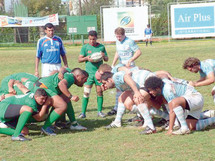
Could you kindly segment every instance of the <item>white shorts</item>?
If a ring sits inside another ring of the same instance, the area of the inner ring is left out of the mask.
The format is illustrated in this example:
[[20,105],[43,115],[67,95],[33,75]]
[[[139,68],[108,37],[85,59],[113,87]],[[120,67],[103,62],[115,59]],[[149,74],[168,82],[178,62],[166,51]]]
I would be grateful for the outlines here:
[[145,35],[146,39],[151,39],[151,35]]
[[60,70],[61,66],[61,64],[54,64],[42,63],[42,72],[41,77],[45,77],[50,76],[50,73],[55,70]]
[[189,106],[190,110],[186,110],[186,118],[189,115],[197,119],[201,118],[200,117],[200,113],[201,113],[203,108],[204,102],[202,95],[198,92],[193,93],[189,91],[188,91],[184,94],[186,95],[181,96],[185,98]]

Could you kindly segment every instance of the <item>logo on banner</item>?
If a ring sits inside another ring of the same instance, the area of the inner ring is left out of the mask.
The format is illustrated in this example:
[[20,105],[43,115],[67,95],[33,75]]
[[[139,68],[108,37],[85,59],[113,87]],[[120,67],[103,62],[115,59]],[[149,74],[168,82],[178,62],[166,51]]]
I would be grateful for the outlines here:
[[118,17],[118,24],[119,26],[124,28],[126,33],[134,33],[134,13],[132,12],[119,12],[117,13]]

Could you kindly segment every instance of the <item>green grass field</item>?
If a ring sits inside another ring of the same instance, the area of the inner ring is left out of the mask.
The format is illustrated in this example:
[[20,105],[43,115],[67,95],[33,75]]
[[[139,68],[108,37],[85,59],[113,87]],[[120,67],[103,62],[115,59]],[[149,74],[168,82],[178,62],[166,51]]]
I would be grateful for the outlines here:
[[[61,160],[104,161],[115,161],[163,160],[215,160],[215,126],[201,132],[195,132],[189,135],[181,136],[166,136],[164,131],[151,135],[139,135],[140,129],[136,128],[132,128],[124,124],[122,128],[107,130],[104,129],[105,126],[111,123],[114,117],[98,118],[97,113],[96,95],[93,87],[91,94],[87,112],[87,119],[78,119],[79,123],[87,127],[90,130],[83,132],[73,132],[66,130],[57,131],[58,135],[54,137],[44,136],[40,134],[40,129],[43,123],[29,127],[31,130],[28,137],[34,139],[29,142],[12,142],[11,137],[0,135],[0,160],[4,161],[19,160],[33,160],[44,161],[48,160],[57,161]],[[215,58],[215,40],[206,40],[163,42],[154,43],[152,47],[145,47],[145,43],[138,44],[143,54],[136,62],[136,65],[149,69],[153,71],[160,70],[167,70],[175,77],[191,80],[197,80],[200,75],[191,73],[182,69],[182,65],[185,59],[189,57],[196,57],[202,60]],[[3,47],[0,50],[0,70],[0,80],[8,75],[19,72],[26,72],[34,74],[34,64],[36,48],[28,47],[23,48],[13,47],[9,48]],[[78,63],[77,59],[81,48],[80,46],[66,46],[68,62],[70,68],[79,67],[84,68],[84,63]],[[214,103],[210,94],[213,85],[196,88],[203,94],[205,102],[204,109],[215,109]],[[113,108],[115,101],[115,89],[104,92],[104,113]],[[115,45],[105,45],[110,59],[108,63],[111,64],[115,51]],[[82,98],[83,93],[83,89],[73,86],[69,90],[74,94]],[[81,100],[73,104],[77,118],[81,111]],[[130,114],[125,114],[123,118],[124,123],[128,118],[135,116]]]

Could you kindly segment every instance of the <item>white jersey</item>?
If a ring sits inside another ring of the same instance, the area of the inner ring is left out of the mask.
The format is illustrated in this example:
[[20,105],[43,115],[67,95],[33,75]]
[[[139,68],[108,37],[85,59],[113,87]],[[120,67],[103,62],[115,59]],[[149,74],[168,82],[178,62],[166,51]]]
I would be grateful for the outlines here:
[[[134,81],[135,82],[138,89],[144,87],[144,84],[147,78],[151,76],[155,76],[155,74],[147,70],[136,70],[132,71],[132,76],[131,76]],[[129,90],[131,90],[130,86],[126,83],[125,84],[124,77],[126,73],[123,71],[121,71],[116,73],[113,76],[113,78],[116,88],[123,92]]]

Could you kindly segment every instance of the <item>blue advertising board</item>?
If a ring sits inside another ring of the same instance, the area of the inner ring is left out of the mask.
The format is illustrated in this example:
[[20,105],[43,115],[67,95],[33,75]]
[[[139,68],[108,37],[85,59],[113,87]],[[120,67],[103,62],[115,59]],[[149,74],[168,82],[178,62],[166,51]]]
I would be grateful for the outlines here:
[[173,5],[171,7],[171,15],[172,37],[175,38],[202,37],[211,36],[215,36],[215,29],[214,14],[215,3],[199,3],[197,4],[193,4]]

